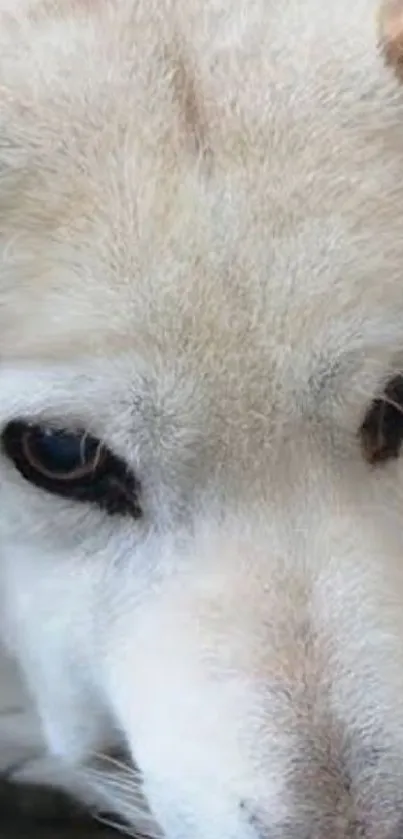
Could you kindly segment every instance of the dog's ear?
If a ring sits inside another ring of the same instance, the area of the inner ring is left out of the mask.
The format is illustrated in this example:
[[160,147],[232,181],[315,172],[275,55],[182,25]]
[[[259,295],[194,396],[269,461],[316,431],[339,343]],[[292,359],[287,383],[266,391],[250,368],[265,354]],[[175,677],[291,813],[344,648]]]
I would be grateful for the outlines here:
[[403,81],[403,0],[382,0],[379,16],[379,30],[380,44],[387,63],[394,69],[400,79]]

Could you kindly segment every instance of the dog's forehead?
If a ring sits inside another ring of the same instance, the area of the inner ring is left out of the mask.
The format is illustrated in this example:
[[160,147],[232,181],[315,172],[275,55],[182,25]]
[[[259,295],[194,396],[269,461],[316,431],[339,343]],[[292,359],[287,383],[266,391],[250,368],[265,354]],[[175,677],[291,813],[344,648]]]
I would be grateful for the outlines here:
[[[338,346],[356,342],[364,321],[381,320],[382,308],[397,312],[402,305],[397,282],[403,254],[394,226],[400,162],[393,148],[401,132],[396,88],[375,49],[375,2],[364,0],[351,12],[346,33],[346,7],[326,11],[314,0],[302,8],[290,1],[280,15],[274,4],[258,3],[246,18],[237,2],[230,15],[218,4],[183,12],[180,29],[172,25],[172,10],[159,16],[142,10],[133,21],[128,4],[99,4],[115,19],[113,33],[94,24],[89,3],[81,6],[79,45],[88,58],[88,82],[82,86],[81,63],[66,51],[57,56],[58,32],[54,18],[45,29],[46,49],[35,29],[39,45],[28,56],[35,85],[30,89],[26,64],[15,57],[15,26],[4,51],[2,74],[8,85],[0,92],[6,120],[4,149],[4,199],[1,217],[3,236],[3,285],[0,346],[3,355],[70,357],[108,346],[109,352],[156,346],[162,354],[183,352],[207,365],[246,372],[262,358],[262,372],[287,357],[290,370],[306,362],[305,377],[312,377],[312,365],[318,365],[326,376],[338,357]],[[20,79],[25,70],[24,94],[19,101],[11,82]],[[53,88],[47,87],[40,72],[49,60]],[[69,68],[69,87],[60,81]],[[104,47],[100,50],[96,40],[101,31]],[[24,43],[29,27],[17,35]],[[196,25],[201,13],[204,27]]]

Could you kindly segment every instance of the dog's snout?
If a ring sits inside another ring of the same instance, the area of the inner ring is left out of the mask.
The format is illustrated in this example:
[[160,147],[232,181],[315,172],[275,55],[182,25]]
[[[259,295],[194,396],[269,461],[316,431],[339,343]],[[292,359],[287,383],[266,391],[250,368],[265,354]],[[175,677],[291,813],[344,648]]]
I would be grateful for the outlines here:
[[256,839],[274,839],[273,831],[258,812],[251,804],[251,806],[245,805],[245,809],[247,814],[248,820],[249,825],[252,827],[256,837]]
[[[401,774],[401,764],[398,757],[393,755],[388,747],[367,747],[360,736],[357,743],[349,742],[345,752],[343,748],[336,754],[332,754],[333,745],[330,740],[326,755],[319,737],[316,746],[310,749],[309,743],[300,743],[290,759],[281,781],[281,792],[277,801],[272,796],[268,774],[267,799],[242,801],[241,808],[256,839],[403,839],[403,796],[400,782]],[[345,743],[350,740],[346,732]]]

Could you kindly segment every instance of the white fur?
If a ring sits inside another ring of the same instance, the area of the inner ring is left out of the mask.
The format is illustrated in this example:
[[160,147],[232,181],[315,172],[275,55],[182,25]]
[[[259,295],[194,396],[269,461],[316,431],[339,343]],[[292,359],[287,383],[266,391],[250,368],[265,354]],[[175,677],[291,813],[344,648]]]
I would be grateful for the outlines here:
[[97,0],[1,0],[0,25],[0,426],[18,417],[88,429],[130,464],[141,483],[142,521],[111,518],[91,507],[46,495],[23,480],[4,456],[0,462],[0,619],[5,643],[19,662],[38,711],[49,751],[80,774],[94,756],[124,740],[142,775],[153,822],[139,793],[139,776],[103,760],[104,774],[87,769],[96,786],[102,776],[115,808],[152,835],[162,829],[167,839],[258,839],[282,837],[394,839],[403,815],[403,468],[400,460],[372,470],[363,459],[357,432],[369,405],[403,358],[403,93],[377,42],[377,0]]

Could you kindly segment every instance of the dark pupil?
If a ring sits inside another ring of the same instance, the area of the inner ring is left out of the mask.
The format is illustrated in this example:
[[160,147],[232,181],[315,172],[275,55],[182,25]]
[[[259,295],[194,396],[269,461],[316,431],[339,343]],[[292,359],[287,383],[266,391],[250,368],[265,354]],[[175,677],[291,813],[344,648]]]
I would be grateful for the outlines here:
[[88,436],[74,436],[61,431],[53,431],[45,430],[40,432],[37,431],[30,441],[30,447],[33,453],[40,462],[56,475],[65,475],[78,469],[88,463],[95,462],[99,446],[99,442]]

